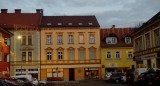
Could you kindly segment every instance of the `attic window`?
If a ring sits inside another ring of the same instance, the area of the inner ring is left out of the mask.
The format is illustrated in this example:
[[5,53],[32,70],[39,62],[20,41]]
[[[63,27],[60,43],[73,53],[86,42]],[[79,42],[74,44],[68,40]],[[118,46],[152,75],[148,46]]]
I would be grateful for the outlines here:
[[68,23],[68,25],[72,25],[72,23]]
[[52,25],[49,21],[47,24],[47,26],[51,26]]
[[57,23],[58,26],[61,26],[63,24],[61,23]]
[[84,24],[80,22],[80,23],[77,24],[80,25],[80,26]]
[[88,23],[90,26],[94,24],[90,22],[91,23]]

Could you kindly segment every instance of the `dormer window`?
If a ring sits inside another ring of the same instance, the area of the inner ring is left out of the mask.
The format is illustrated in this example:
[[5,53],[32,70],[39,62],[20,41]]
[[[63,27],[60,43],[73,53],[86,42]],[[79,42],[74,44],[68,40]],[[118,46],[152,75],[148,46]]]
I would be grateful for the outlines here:
[[90,26],[94,24],[90,22],[90,23],[87,24],[90,25]]
[[125,43],[130,44],[131,42],[131,37],[125,37]]
[[51,26],[52,25],[49,21],[47,24],[47,26]]
[[78,25],[82,26],[84,24],[82,23],[78,23]]
[[72,23],[68,23],[68,25],[72,25]]
[[58,26],[61,26],[63,24],[61,23],[57,23]]
[[115,37],[107,37],[106,39],[106,43],[109,44],[117,44],[117,38]]

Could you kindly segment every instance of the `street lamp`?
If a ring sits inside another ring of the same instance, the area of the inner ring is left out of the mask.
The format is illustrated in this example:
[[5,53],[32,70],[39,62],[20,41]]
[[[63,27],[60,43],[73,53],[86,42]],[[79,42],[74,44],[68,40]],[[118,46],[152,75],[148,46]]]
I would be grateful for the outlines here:
[[[22,74],[22,57],[21,59],[21,76]],[[20,40],[22,39],[22,36],[18,35],[20,36],[16,37]],[[21,56],[22,56],[22,55],[21,54]]]

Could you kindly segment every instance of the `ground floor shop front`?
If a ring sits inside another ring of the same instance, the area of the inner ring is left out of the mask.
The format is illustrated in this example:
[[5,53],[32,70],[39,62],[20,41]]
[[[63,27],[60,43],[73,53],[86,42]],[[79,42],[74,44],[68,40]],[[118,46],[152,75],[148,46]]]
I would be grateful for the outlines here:
[[136,68],[160,68],[160,53],[150,53],[152,54],[143,55],[136,57],[135,58],[136,64]]
[[54,81],[58,80],[71,81],[78,80],[93,79],[99,79],[101,76],[101,69],[100,64],[96,65],[96,64],[91,65],[91,64],[87,65],[71,65],[73,66],[69,65],[63,65],[59,66],[61,65],[54,66],[56,65],[52,66],[42,66],[41,69],[41,80],[54,80]]

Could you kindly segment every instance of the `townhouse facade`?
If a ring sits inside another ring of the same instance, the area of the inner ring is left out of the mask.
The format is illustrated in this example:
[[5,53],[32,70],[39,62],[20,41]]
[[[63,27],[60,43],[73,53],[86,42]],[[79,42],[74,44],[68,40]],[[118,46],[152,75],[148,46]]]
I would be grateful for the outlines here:
[[101,55],[102,72],[103,77],[104,75],[105,77],[106,73],[111,72],[125,72],[129,69],[134,68],[133,53],[133,44],[131,34],[133,31],[133,29],[131,28],[115,28],[114,24],[112,28],[101,28],[100,33],[100,43],[101,41],[100,45],[101,51],[100,49]]
[[37,9],[36,12],[37,13],[23,13],[22,14],[21,9],[15,9],[15,12],[13,13],[9,13],[8,14],[7,9],[1,9],[0,18],[0,25],[15,35],[11,37],[11,42],[10,65],[10,74],[11,76],[16,75],[23,75],[30,74],[34,77],[39,78],[40,76],[40,39],[40,32],[39,27],[42,15],[43,15],[43,13],[41,9]]
[[66,80],[64,81],[74,80],[95,79],[100,77],[101,75],[101,69],[100,50],[100,43],[99,41],[100,37],[100,33],[99,24],[95,16],[43,16],[42,22],[41,25],[41,80],[51,79],[58,80]]
[[0,66],[1,64],[0,69],[0,78],[4,78],[8,76],[9,76],[10,66],[10,62],[9,64],[10,60],[10,37],[14,35],[13,34],[6,30],[2,27],[0,27]]
[[141,26],[139,28],[135,29],[135,30],[133,34],[134,48],[134,57],[136,64],[136,68],[143,68],[141,67],[150,68],[160,68],[160,12],[159,12],[155,15]]

